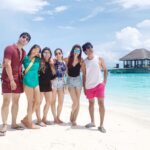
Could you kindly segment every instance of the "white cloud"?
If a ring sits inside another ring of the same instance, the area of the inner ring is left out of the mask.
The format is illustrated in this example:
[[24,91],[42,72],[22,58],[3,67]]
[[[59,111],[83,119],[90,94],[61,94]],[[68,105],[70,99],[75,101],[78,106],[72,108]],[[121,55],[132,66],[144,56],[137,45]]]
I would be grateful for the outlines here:
[[136,25],[138,28],[150,28],[150,19],[147,19],[141,22]]
[[115,4],[116,3],[120,5],[124,8],[126,9],[134,7],[145,8],[149,8],[150,6],[150,0],[115,0]]
[[[115,40],[104,43],[101,43],[97,45],[94,46],[94,48],[100,56],[104,57],[106,61],[109,65],[110,66],[114,66],[116,62],[117,63],[119,62],[119,58],[120,58],[128,53],[133,50],[139,48],[145,48],[149,50],[150,50],[150,37],[148,36],[147,35],[148,29],[147,32],[144,31],[139,28],[140,29],[136,28],[136,26],[141,23],[139,23],[133,27],[128,26],[115,33],[114,39]],[[142,22],[144,22],[143,20]]]
[[39,11],[43,9],[44,6],[48,5],[48,0],[0,0],[1,6],[0,4],[0,9],[4,10],[13,11],[22,12],[32,14],[34,14]]
[[64,29],[71,30],[76,28],[72,26],[71,26],[58,26],[59,29]]
[[92,13],[87,16],[80,19],[81,22],[88,20],[98,15],[99,13],[104,11],[104,8],[102,7],[97,7],[91,12]]
[[39,16],[37,17],[36,17],[32,20],[35,21],[43,21],[44,19],[44,18]]
[[68,9],[68,7],[66,6],[59,6],[55,8],[54,11],[55,12],[57,13],[62,12]]
[[122,30],[116,33],[116,37],[117,41],[122,48],[128,50],[129,50],[140,47],[141,45],[141,41],[142,35],[138,29],[131,27],[127,27],[123,29]]
[[61,6],[56,7],[52,10],[47,11],[46,14],[50,15],[54,15],[56,13],[60,13],[66,11],[68,8],[68,6],[63,5]]

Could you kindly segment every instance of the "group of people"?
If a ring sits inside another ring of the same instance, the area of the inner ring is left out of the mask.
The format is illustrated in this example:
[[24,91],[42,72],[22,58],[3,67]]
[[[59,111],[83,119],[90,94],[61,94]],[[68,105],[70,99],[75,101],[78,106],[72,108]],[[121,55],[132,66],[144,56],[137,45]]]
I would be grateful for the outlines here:
[[[2,129],[0,129],[0,135],[2,136],[6,135],[7,127],[7,120],[9,112],[9,108],[10,102],[12,102],[11,111],[12,119],[11,128],[17,130],[23,130],[25,127],[31,129],[37,129],[44,126],[51,124],[47,119],[47,115],[50,107],[51,109],[55,124],[60,124],[64,122],[60,118],[61,112],[62,112],[64,97],[64,90],[67,86],[70,96],[72,100],[72,104],[70,116],[70,121],[73,127],[77,125],[76,121],[79,112],[80,104],[80,98],[82,87],[89,102],[89,112],[91,120],[85,127],[88,128],[95,127],[94,112],[94,98],[96,97],[98,101],[100,118],[100,124],[98,130],[102,132],[106,132],[106,131],[103,125],[105,113],[104,99],[105,95],[105,87],[107,79],[107,69],[104,60],[100,57],[94,56],[93,45],[89,42],[85,43],[82,47],[77,44],[73,46],[68,57],[64,59],[62,49],[58,48],[54,51],[55,58],[52,58],[52,51],[48,46],[42,49],[38,44],[33,45],[27,55],[23,47],[28,44],[31,39],[30,33],[24,32],[19,36],[18,42],[14,44],[6,47],[4,51],[3,66],[1,79],[2,85],[2,89],[3,101],[1,109],[2,125]],[[24,91],[27,99],[27,113],[21,121],[23,126],[17,124],[16,122],[18,111],[18,107],[20,95]],[[40,114],[41,108],[41,104],[44,97],[45,103],[43,110],[43,115],[42,118]],[[32,117],[33,113],[36,113],[37,120],[36,124],[32,122]],[[87,56],[87,58],[83,60],[82,55],[82,50]],[[56,104],[56,99],[59,101]]]

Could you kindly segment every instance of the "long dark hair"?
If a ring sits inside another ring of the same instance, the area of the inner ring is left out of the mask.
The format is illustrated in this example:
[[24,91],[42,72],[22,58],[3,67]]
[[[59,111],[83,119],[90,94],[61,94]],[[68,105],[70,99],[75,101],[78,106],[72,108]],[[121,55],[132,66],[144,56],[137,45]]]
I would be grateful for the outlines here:
[[76,44],[72,47],[68,60],[68,68],[72,67],[73,62],[74,58],[74,50],[75,48],[79,48],[80,50],[80,54],[78,55],[78,59],[80,63],[81,61],[82,49],[80,45]]
[[47,62],[49,62],[52,56],[52,53],[50,48],[49,47],[45,47],[44,49],[43,47],[41,54],[41,58],[40,69],[38,69],[44,73],[45,73],[46,66],[45,65],[46,61],[45,61],[43,53],[47,50],[48,52],[49,50],[50,56],[49,61]]
[[30,56],[33,49],[38,48],[39,48],[39,53],[41,53],[41,47],[39,45],[35,44],[34,44],[29,51],[27,55]]

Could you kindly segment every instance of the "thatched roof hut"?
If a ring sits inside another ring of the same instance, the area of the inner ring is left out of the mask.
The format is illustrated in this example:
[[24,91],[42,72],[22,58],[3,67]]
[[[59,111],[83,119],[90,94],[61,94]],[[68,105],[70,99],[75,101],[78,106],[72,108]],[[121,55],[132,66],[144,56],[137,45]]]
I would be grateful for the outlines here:
[[141,48],[143,49],[136,49],[131,52],[123,57],[119,59],[121,60],[119,61],[132,60],[141,60],[150,59],[150,51],[146,50],[148,49]]
[[121,62],[122,60],[124,64],[124,68],[134,68],[132,67],[137,68],[138,68],[142,67],[141,68],[145,67],[149,67],[150,65],[150,51],[146,50],[148,49],[140,48],[142,49],[136,49],[131,52],[128,54],[121,58],[120,59]]

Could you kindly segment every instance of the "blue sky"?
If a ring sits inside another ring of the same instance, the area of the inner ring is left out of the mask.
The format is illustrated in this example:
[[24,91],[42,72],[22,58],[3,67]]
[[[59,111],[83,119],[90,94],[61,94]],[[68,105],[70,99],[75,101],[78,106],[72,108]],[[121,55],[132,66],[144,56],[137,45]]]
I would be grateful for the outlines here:
[[32,37],[31,42],[25,48],[26,52],[34,43],[41,45],[42,48],[46,46],[50,47],[53,51],[54,49],[59,47],[63,49],[65,57],[67,56],[72,46],[77,43],[81,45],[85,42],[89,41],[93,43],[94,47],[94,51],[100,56],[104,57],[106,62],[108,66],[115,66],[115,63],[117,63],[119,58],[136,48],[146,48],[150,50],[150,16],[149,18],[150,10],[150,0],[144,0],[143,1],[137,0],[71,0],[0,0],[0,48],[2,52],[0,54],[0,59],[2,62],[3,53],[5,46],[16,42],[20,33],[26,31],[30,33]]

